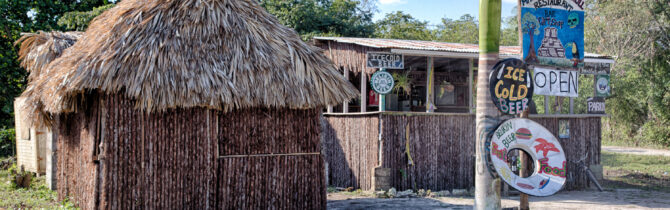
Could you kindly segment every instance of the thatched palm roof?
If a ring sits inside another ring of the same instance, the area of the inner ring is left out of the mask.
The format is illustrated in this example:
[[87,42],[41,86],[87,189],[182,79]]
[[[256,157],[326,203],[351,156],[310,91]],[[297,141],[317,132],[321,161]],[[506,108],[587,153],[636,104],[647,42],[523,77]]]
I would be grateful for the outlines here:
[[16,43],[22,46],[19,52],[19,59],[22,61],[21,64],[30,74],[29,81],[31,81],[38,75],[40,75],[42,70],[52,61],[60,56],[64,50],[72,46],[82,34],[81,32],[46,32],[40,31],[37,33],[28,33],[22,36]]
[[56,114],[76,111],[78,98],[87,91],[96,90],[107,94],[122,93],[136,101],[136,108],[150,112],[160,111],[172,108],[205,107],[227,111],[252,107],[289,108],[304,109],[337,104],[355,97],[357,92],[352,85],[343,78],[331,61],[324,56],[320,49],[307,44],[291,29],[282,25],[254,0],[124,0],[92,21],[88,29],[74,45],[66,50],[31,81],[23,95],[28,98],[29,109],[40,117],[49,117],[47,113]]

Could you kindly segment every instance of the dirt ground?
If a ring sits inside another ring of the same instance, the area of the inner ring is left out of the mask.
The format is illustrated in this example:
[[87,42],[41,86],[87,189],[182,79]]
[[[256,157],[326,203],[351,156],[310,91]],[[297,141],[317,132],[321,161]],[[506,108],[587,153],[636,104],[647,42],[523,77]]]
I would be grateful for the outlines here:
[[670,150],[660,150],[656,149],[638,148],[621,147],[613,146],[602,146],[602,151],[610,152],[627,154],[640,155],[655,155],[666,156],[670,157]]
[[[666,193],[654,191],[646,191],[635,189],[618,189],[601,192],[595,191],[564,191],[549,197],[530,197],[530,208],[546,210],[549,209],[578,209],[582,210],[599,209],[670,209],[670,193]],[[328,193],[328,209],[472,209],[473,201],[473,197],[450,197],[428,198],[404,198],[384,199],[372,198],[368,196],[352,195],[344,193]],[[519,196],[512,196],[503,198],[502,203],[503,208],[517,207],[519,204]]]

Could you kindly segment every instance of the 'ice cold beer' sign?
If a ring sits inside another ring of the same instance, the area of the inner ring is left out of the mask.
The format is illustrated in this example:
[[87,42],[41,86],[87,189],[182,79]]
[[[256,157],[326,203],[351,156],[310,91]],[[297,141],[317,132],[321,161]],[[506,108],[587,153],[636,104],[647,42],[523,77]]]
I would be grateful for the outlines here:
[[489,78],[490,92],[493,102],[500,111],[507,114],[517,114],[523,112],[528,106],[533,94],[533,79],[530,72],[524,62],[518,59],[506,59],[497,63],[494,67]]
[[398,69],[404,69],[404,62],[403,55],[390,53],[378,52],[368,52],[366,60],[367,67],[372,68]]
[[570,97],[578,97],[578,72],[576,71],[555,70],[538,67],[535,67],[534,78],[535,85],[534,94],[541,95],[557,96]]

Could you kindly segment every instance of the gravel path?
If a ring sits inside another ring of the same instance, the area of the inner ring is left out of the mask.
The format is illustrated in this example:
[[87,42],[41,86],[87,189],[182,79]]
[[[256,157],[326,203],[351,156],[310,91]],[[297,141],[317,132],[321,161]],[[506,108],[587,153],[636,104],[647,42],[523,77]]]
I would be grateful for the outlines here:
[[655,149],[637,148],[621,147],[613,146],[602,146],[602,151],[617,153],[629,154],[640,155],[655,155],[666,156],[670,157],[670,150],[661,150]]

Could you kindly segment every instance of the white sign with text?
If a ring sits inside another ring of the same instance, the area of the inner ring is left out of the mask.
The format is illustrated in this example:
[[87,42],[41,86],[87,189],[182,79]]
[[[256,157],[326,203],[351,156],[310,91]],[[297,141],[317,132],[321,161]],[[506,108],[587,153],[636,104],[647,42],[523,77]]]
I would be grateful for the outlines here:
[[534,84],[535,82],[534,94],[539,95],[559,96],[568,97],[578,97],[578,71],[557,70],[539,67],[535,67],[534,72]]

